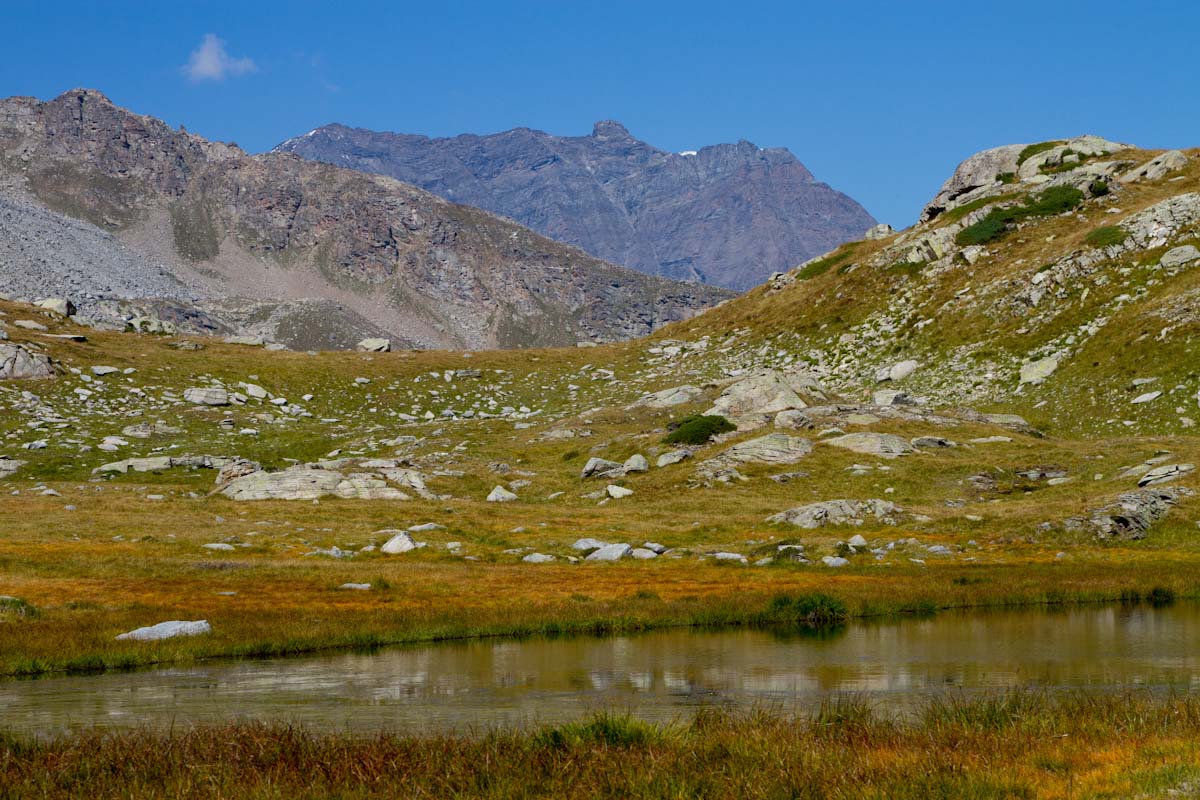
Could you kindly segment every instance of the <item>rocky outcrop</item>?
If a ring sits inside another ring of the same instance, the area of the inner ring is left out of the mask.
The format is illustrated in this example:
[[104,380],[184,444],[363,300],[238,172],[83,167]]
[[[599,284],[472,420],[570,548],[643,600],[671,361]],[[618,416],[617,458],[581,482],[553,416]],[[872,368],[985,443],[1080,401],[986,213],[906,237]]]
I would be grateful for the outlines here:
[[829,397],[815,377],[805,372],[766,370],[735,382],[725,389],[706,414],[724,416],[735,420],[753,415],[773,415],[784,410],[803,409],[813,404],[827,401]]
[[[17,97],[0,101],[0,177],[51,210],[86,222],[120,239],[120,245],[154,266],[146,274],[168,273],[177,279],[172,286],[140,278],[132,284],[173,293],[188,303],[233,296],[280,304],[316,297],[333,301],[368,323],[338,344],[349,347],[365,336],[392,338],[419,347],[519,347],[620,339],[644,334],[730,296],[722,290],[655,278],[612,265],[478,209],[457,205],[399,181],[307,161],[283,153],[249,156],[234,146],[214,143],[120,108],[94,90],[73,90],[49,102]],[[339,317],[316,313],[289,326],[318,329],[337,324]],[[3,277],[6,287],[19,290],[26,277],[16,272]],[[129,298],[129,282],[115,283],[112,296]],[[103,263],[119,271],[128,260],[114,255]],[[55,288],[37,284],[43,296]]]
[[562,137],[522,128],[485,136],[470,135],[441,139],[328,125],[280,144],[275,151],[294,153],[309,159],[391,176],[451,200],[489,210],[599,257],[647,273],[677,279],[701,281],[740,290],[760,283],[775,271],[786,270],[845,241],[859,238],[876,222],[858,203],[817,180],[790,152],[782,148],[760,148],[748,142],[717,145],[679,154],[664,152],[634,138],[619,122],[597,122],[590,136]]
[[696,475],[702,482],[725,481],[743,478],[736,468],[749,464],[765,464],[774,465],[795,463],[812,452],[812,444],[809,440],[780,433],[774,433],[736,444],[716,456],[697,465]]
[[22,345],[0,342],[0,380],[47,378],[53,377],[56,373],[54,365],[49,357],[43,354],[34,352]]
[[1194,492],[1184,487],[1147,488],[1119,495],[1113,504],[1094,510],[1087,517],[1067,519],[1065,526],[1068,530],[1081,530],[1089,532],[1100,540],[1138,540],[1144,538],[1153,525],[1167,516],[1170,511],[1183,497],[1189,496]]
[[832,500],[809,504],[784,511],[767,518],[767,522],[788,524],[805,529],[813,529],[831,525],[861,525],[867,518],[886,524],[894,524],[901,511],[899,507],[888,501],[877,499],[869,499],[864,501],[852,500]]

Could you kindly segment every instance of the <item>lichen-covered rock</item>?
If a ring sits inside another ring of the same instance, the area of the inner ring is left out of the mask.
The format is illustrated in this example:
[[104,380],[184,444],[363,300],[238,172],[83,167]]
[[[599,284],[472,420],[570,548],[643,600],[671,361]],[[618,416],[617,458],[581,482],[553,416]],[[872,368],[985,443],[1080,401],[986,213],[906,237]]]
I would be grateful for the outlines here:
[[1171,508],[1178,504],[1180,499],[1191,495],[1192,491],[1183,487],[1147,488],[1119,495],[1113,504],[1094,510],[1085,518],[1066,519],[1065,526],[1068,530],[1089,530],[1097,539],[1136,540],[1144,538],[1152,526],[1167,516]]
[[54,377],[56,373],[54,365],[50,358],[43,354],[33,352],[24,346],[16,344],[0,343],[0,380],[49,378]]
[[703,390],[690,384],[666,389],[645,395],[629,406],[631,408],[666,408],[693,402],[703,397]]
[[896,435],[870,432],[856,432],[824,440],[826,444],[859,453],[884,458],[895,458],[913,453],[914,449],[910,442]]
[[195,387],[185,390],[184,397],[186,401],[196,405],[223,406],[230,404],[230,397],[227,389],[216,387]]
[[259,471],[233,479],[220,490],[221,494],[238,501],[265,500],[312,500],[335,493],[342,480],[342,475],[334,471],[304,467],[294,467],[278,472]]
[[902,510],[892,502],[879,499],[870,499],[862,501],[839,499],[809,504],[783,511],[767,518],[767,522],[789,524],[801,528],[810,529],[842,524],[861,525],[866,517],[887,524],[894,524]]
[[805,408],[815,403],[826,402],[829,398],[824,388],[814,376],[807,372],[766,370],[736,382],[726,388],[705,414],[723,416],[734,419],[754,414],[775,414],[785,410]]
[[793,464],[812,452],[812,441],[801,437],[794,437],[781,433],[773,433],[736,444],[714,457],[697,464],[696,477],[703,481],[727,481],[743,477],[737,471],[738,466],[755,463],[762,464]]

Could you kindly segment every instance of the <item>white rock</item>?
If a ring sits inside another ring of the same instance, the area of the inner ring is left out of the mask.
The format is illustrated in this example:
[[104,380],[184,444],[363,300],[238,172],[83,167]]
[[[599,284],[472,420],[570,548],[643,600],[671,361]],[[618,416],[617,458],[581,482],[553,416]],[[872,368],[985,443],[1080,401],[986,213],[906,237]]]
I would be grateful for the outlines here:
[[610,498],[618,499],[630,496],[634,494],[632,490],[611,484],[606,487],[606,492]]
[[646,472],[650,468],[646,458],[640,454],[634,454],[627,459],[624,463],[623,468],[625,472]]
[[586,551],[599,549],[608,546],[609,543],[591,538],[582,538],[577,540],[572,544],[572,548],[579,551]]
[[844,558],[836,556],[825,556],[820,560],[828,567],[836,568],[848,566],[850,562]]
[[616,561],[628,556],[632,552],[632,548],[629,544],[621,543],[603,546],[588,555],[585,560],[590,561]]
[[367,583],[343,583],[338,588],[342,590],[350,590],[367,591],[371,589],[371,584]]
[[642,560],[650,560],[658,557],[658,553],[648,548],[635,548],[630,552],[630,556],[635,559]]
[[1023,364],[1020,370],[1020,384],[1040,384],[1053,374],[1059,366],[1058,360],[1052,357],[1047,357],[1034,362]]
[[1162,391],[1153,391],[1138,396],[1131,401],[1132,404],[1143,404],[1151,402],[1155,400],[1162,395]]
[[208,543],[201,546],[204,548],[213,551],[232,551],[235,549],[233,545],[226,543]]
[[489,494],[486,499],[487,502],[510,502],[518,499],[517,495],[501,486],[497,485]]
[[356,349],[363,352],[389,352],[391,349],[391,343],[389,339],[383,338],[367,338],[362,340],[356,345]]
[[556,558],[553,555],[538,553],[531,553],[522,558],[522,562],[537,564],[553,562]]
[[230,401],[227,390],[216,387],[195,387],[185,390],[184,397],[186,401],[196,405],[220,406],[229,405]]
[[183,636],[191,636],[207,634],[213,632],[210,625],[205,619],[195,621],[168,621],[145,627],[140,628],[118,635],[115,639],[120,640],[154,641]]
[[[381,553],[390,555],[406,553],[412,550],[416,549],[417,545],[408,533],[404,531],[397,531],[379,548]],[[380,531],[379,533],[392,532],[390,531]]]

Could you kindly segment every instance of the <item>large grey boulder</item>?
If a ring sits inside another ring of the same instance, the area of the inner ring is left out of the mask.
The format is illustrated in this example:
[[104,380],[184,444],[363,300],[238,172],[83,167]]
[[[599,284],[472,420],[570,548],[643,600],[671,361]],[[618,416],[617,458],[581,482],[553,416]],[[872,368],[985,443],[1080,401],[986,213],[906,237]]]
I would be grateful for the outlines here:
[[335,493],[343,475],[334,471],[301,467],[294,467],[278,472],[257,471],[232,480],[220,490],[221,494],[238,501],[263,500],[311,500]]
[[56,373],[51,359],[46,355],[33,352],[21,345],[16,344],[0,343],[0,380],[17,379],[30,379],[54,377]]
[[496,485],[486,498],[486,502],[494,502],[498,503],[511,502],[517,500],[518,496],[514,493],[506,489],[502,486]]
[[943,185],[936,196],[928,203],[921,213],[919,222],[926,222],[951,207],[956,199],[978,188],[991,186],[998,183],[1000,175],[1007,173],[1016,173],[1018,158],[1026,144],[1012,144],[989,149],[975,154],[960,163],[951,176]]
[[807,372],[782,372],[774,370],[766,370],[736,382],[726,388],[706,414],[723,416],[734,419],[751,415],[768,414],[772,415],[785,410],[806,408],[814,403],[828,401],[828,395],[817,379]]
[[644,395],[628,407],[633,408],[645,407],[650,408],[665,408],[694,402],[703,396],[703,392],[700,388],[689,385],[683,385]]
[[1167,516],[1171,508],[1178,504],[1180,499],[1191,495],[1192,491],[1183,487],[1147,488],[1119,495],[1113,504],[1092,511],[1087,518],[1074,518],[1066,520],[1065,527],[1069,530],[1089,530],[1097,539],[1136,540],[1143,539],[1153,525]]
[[389,339],[383,338],[367,338],[358,342],[356,346],[357,350],[363,352],[389,352],[391,349],[391,343]]
[[883,367],[877,372],[876,377],[877,382],[894,381],[900,381],[912,375],[920,365],[918,361],[909,359],[897,363],[893,365]]
[[617,561],[630,555],[633,548],[627,543],[614,544],[606,545],[590,553],[585,559],[587,561],[602,562]]
[[1023,364],[1020,370],[1019,383],[1037,385],[1042,383],[1056,371],[1059,365],[1058,359],[1051,357],[1047,357],[1036,361]]
[[824,440],[826,444],[862,454],[885,458],[895,458],[913,453],[914,449],[910,442],[896,435],[870,432],[856,432]]
[[1169,482],[1192,472],[1195,468],[1194,464],[1172,464],[1156,466],[1143,475],[1138,482],[1138,486],[1142,487]]
[[605,478],[612,478],[619,477],[624,474],[624,465],[620,463],[596,457],[591,457],[586,463],[581,472],[581,479],[594,477]]
[[628,473],[633,472],[645,472],[649,470],[649,465],[647,460],[642,454],[634,454],[624,462],[623,467],[624,472]]
[[768,523],[783,523],[806,529],[813,529],[831,525],[851,524],[860,526],[867,517],[886,524],[895,524],[896,518],[902,510],[893,503],[881,499],[855,500],[838,499],[814,503],[786,510],[767,518]]
[[226,389],[218,387],[195,387],[185,390],[184,395],[185,400],[195,405],[218,406],[230,405],[229,393]]
[[1160,264],[1165,267],[1175,267],[1190,263],[1200,258],[1200,249],[1193,245],[1184,245],[1170,249],[1162,255],[1160,259]]
[[408,532],[402,530],[398,531],[386,530],[377,532],[383,534],[389,533],[393,534],[379,549],[381,553],[391,555],[398,554],[402,554],[416,549],[417,545]]
[[741,477],[736,470],[738,466],[756,463],[777,465],[795,463],[812,452],[812,442],[805,438],[789,436],[783,433],[772,433],[760,437],[736,444],[713,458],[704,461],[697,465],[696,475],[703,480],[718,480],[723,481]]
[[609,543],[588,537],[576,540],[572,545],[572,549],[585,552],[602,548],[608,546]]
[[1182,170],[1188,162],[1188,157],[1178,150],[1170,150],[1121,175],[1121,181],[1126,183],[1144,180],[1157,181],[1170,172]]
[[192,636],[212,633],[211,625],[205,620],[197,620],[195,621],[171,621],[163,622],[150,626],[139,628],[114,637],[118,640],[155,641],[184,636]]
[[37,302],[37,307],[47,310],[64,317],[73,316],[76,312],[76,308],[73,302],[67,299],[61,298],[47,298]]

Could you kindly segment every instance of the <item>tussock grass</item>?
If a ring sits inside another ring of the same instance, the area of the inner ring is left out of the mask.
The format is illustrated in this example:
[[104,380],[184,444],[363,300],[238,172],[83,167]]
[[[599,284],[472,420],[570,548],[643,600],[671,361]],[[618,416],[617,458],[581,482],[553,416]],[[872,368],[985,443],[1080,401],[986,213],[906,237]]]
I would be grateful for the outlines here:
[[409,737],[387,734],[362,737],[319,733],[284,725],[237,724],[165,731],[87,732],[44,742],[0,733],[0,797],[178,798],[384,797],[545,798],[915,798],[1158,797],[1185,792],[1200,776],[1200,702],[1190,697],[1010,694],[935,700],[908,719],[897,719],[853,697],[834,697],[813,715],[797,717],[762,711],[735,713],[704,709],[691,721],[658,726],[606,711],[575,723],[530,731],[501,730],[462,736]]

